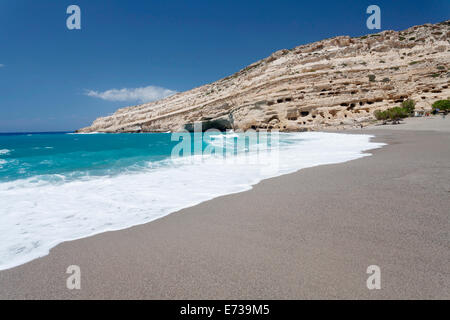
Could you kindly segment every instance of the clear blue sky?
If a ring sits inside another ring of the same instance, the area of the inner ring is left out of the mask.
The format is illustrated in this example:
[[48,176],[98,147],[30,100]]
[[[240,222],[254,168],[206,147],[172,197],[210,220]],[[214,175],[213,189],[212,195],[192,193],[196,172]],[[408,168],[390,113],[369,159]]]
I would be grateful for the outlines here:
[[[122,94],[133,94],[135,88],[155,86],[177,91],[184,91],[220,79],[280,49],[287,48],[339,35],[357,36],[375,32],[366,28],[366,9],[371,3],[381,6],[381,30],[400,30],[418,24],[439,22],[449,19],[450,1],[415,1],[411,0],[381,1],[299,1],[191,0],[187,1],[77,0],[0,0],[0,132],[73,130],[90,124],[96,117],[112,113],[119,107],[137,104],[140,91],[128,100],[117,101],[117,92],[102,93],[109,90],[127,88]],[[66,8],[74,3],[81,8],[81,30],[67,30],[66,25]]]

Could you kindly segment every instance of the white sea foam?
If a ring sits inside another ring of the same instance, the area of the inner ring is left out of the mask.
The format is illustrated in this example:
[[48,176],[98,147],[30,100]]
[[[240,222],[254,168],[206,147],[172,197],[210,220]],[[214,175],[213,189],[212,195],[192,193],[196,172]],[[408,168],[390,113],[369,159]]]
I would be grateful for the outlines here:
[[[138,173],[129,173],[111,177],[98,177],[66,182],[51,182],[47,179],[31,179],[0,183],[0,270],[11,268],[47,254],[51,248],[64,241],[81,238],[107,231],[122,229],[154,220],[176,211],[222,195],[245,191],[255,184],[264,179],[296,171],[303,168],[326,164],[343,162],[367,156],[363,151],[379,147],[381,143],[371,143],[369,135],[350,135],[326,133],[300,133],[296,134],[280,134],[280,140],[291,142],[281,147],[277,156],[278,165],[270,170],[265,170],[265,166],[273,160],[271,155],[262,155],[267,161],[250,162],[246,161],[236,162],[236,159],[220,160],[213,156],[207,157],[196,156],[189,158],[181,158],[158,165],[149,164],[149,169]],[[251,153],[250,158],[257,156]]]
[[[9,155],[11,152],[11,150],[5,149],[0,149],[0,156],[3,155]],[[0,169],[2,169],[4,164],[5,165],[8,161],[4,159],[3,159],[0,158]]]
[[0,149],[0,155],[6,155],[10,154],[11,150],[5,149]]
[[43,147],[34,147],[31,149],[36,150],[49,149],[53,149],[53,147],[47,146]]

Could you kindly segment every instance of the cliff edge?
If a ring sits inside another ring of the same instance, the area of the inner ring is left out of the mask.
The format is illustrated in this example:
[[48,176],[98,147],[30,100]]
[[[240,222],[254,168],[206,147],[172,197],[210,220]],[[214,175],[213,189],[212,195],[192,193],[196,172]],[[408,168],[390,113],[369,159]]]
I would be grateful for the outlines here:
[[374,119],[373,112],[399,105],[404,99],[415,99],[417,109],[427,110],[435,100],[450,97],[450,20],[440,23],[415,26],[403,31],[386,31],[356,38],[341,36],[296,47],[290,50],[280,50],[230,76],[212,83],[153,102],[119,109],[113,115],[96,119],[92,125],[77,131],[81,133],[96,132],[155,132],[178,131],[183,129],[192,130],[194,121],[202,121],[203,129],[216,128],[220,130],[275,129],[282,131],[294,131],[336,129],[358,126]]

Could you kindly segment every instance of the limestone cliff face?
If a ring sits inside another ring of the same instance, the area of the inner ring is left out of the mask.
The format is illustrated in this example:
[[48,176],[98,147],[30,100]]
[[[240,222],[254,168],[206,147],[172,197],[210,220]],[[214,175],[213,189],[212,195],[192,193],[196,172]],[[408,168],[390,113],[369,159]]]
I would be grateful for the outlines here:
[[120,109],[112,115],[95,120],[91,126],[79,130],[79,132],[157,132],[191,130],[195,121],[202,121],[205,129],[212,128],[241,130],[252,129],[278,129],[282,131],[321,130],[329,128],[336,129],[361,125],[374,119],[373,112],[399,105],[404,99],[415,99],[417,109],[430,109],[433,101],[450,97],[450,21],[434,24],[415,26],[401,32],[387,31],[357,38],[342,36],[296,47],[290,50],[280,50],[267,57],[224,79],[157,101]]

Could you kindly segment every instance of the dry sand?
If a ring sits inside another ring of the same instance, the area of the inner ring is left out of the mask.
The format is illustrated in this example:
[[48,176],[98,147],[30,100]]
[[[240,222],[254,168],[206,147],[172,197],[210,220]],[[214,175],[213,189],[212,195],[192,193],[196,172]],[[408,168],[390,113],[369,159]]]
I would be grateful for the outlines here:
[[403,130],[426,131],[431,131],[450,132],[450,115],[445,116],[443,119],[441,115],[436,116],[422,117],[404,119],[401,124],[397,125],[391,125],[393,124],[385,125],[381,125],[367,127],[370,129],[379,130],[389,129],[390,130]]
[[[178,212],[147,224],[61,244],[54,248],[49,255],[13,269],[0,272],[0,299],[24,298],[77,299],[91,298],[182,299],[336,299],[414,299],[423,298],[450,299],[450,133],[450,121],[429,118],[410,121],[393,129],[384,126],[359,132],[376,134],[375,141],[388,142],[388,146],[372,151],[373,156],[340,164],[316,167],[261,182],[250,191],[218,198]],[[69,291],[66,287],[66,268],[73,264],[81,266],[81,290]],[[373,263],[381,268],[381,290],[368,290],[366,286],[366,268]]]

